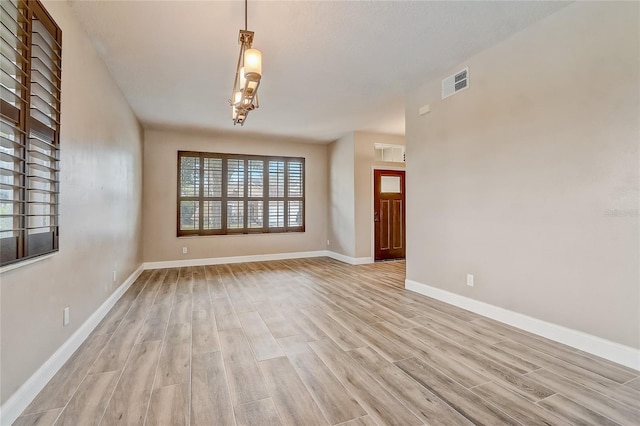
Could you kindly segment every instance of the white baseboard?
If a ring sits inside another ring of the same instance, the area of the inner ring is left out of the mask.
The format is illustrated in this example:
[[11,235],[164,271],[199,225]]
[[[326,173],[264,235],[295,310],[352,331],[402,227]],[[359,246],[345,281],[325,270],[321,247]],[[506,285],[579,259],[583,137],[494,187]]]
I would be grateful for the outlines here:
[[366,264],[374,262],[373,258],[367,257],[355,258],[331,251],[324,250],[319,251],[280,253],[259,255],[237,256],[229,257],[207,258],[176,260],[167,261],[145,262],[143,265],[144,269],[155,269],[181,267],[213,265],[224,264],[280,260],[295,259],[317,257],[328,257],[353,265]]
[[308,252],[302,252],[282,253],[258,255],[239,256],[229,257],[207,258],[179,260],[150,262],[143,263],[144,269],[153,269],[210,265],[240,263],[262,261],[267,261],[293,259],[328,256],[327,251],[312,251]]
[[548,322],[486,303],[424,284],[406,279],[404,288],[493,319],[549,339],[559,342],[636,370],[640,370],[640,350],[617,343],[576,330]]
[[326,251],[325,255],[339,261],[353,265],[357,265],[364,264],[374,263],[374,259],[370,257],[364,257],[356,258],[344,255],[343,254],[331,251]]
[[68,339],[0,408],[0,425],[11,425],[78,348],[143,271],[143,265],[139,266],[109,297]]

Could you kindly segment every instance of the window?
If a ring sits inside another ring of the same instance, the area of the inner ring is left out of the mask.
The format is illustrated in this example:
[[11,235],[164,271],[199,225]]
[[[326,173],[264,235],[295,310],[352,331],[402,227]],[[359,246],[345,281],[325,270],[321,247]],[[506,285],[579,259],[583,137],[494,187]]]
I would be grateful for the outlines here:
[[2,0],[0,12],[1,47],[0,112],[0,266],[11,264],[58,250],[59,156],[61,57],[61,31],[45,10],[39,1]]
[[177,209],[178,221],[177,236],[246,233],[293,232],[304,232],[304,158],[273,157],[191,152],[179,151],[178,156],[178,204]]

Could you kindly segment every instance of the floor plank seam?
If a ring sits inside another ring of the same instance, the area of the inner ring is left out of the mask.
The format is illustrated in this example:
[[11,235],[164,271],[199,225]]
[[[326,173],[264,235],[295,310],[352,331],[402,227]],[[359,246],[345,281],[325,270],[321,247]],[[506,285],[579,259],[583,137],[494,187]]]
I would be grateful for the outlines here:
[[[174,290],[173,294],[171,306],[167,317],[167,321],[165,325],[162,341],[160,349],[160,355],[158,358],[151,387],[150,397],[151,399],[157,378],[160,362],[160,358],[164,349],[166,342],[166,336],[168,331],[169,323],[174,308],[174,304],[176,292]],[[145,410],[144,423],[145,425],[150,407],[150,402]],[[115,392],[118,383],[115,384],[114,390]],[[106,406],[108,406],[109,401]],[[179,274],[178,277],[179,280]],[[123,370],[124,373],[124,367]]]
[[[131,302],[127,310],[123,316],[115,330],[112,333],[110,338],[106,343],[87,371],[87,373],[83,379],[83,382],[87,378],[93,367],[104,352],[124,322],[125,319],[133,307],[135,302],[140,296],[151,280],[152,275],[151,273],[136,296]],[[128,360],[135,345],[135,341],[128,353],[124,363],[121,368],[119,376],[108,399],[96,425],[100,425],[113,396],[127,364]],[[60,414],[60,417],[65,412],[66,406]],[[73,395],[67,403],[68,404],[73,399]],[[126,297],[126,291],[125,293],[122,297]],[[76,390],[79,389],[79,385]]]

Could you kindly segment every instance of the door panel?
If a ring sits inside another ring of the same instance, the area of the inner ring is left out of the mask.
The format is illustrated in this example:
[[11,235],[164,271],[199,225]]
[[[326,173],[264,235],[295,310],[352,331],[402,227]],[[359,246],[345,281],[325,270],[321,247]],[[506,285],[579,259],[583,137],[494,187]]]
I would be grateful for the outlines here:
[[393,208],[392,213],[391,222],[393,229],[392,235],[393,237],[393,249],[403,249],[404,245],[403,240],[404,238],[402,217],[403,213],[403,200],[393,200]]
[[401,259],[405,257],[405,244],[406,240],[405,229],[405,171],[374,170],[374,206],[375,260]]
[[390,230],[389,226],[390,220],[390,215],[389,200],[380,200],[380,207],[379,211],[380,219],[380,234],[379,245],[381,250],[389,250],[390,248],[389,242]]

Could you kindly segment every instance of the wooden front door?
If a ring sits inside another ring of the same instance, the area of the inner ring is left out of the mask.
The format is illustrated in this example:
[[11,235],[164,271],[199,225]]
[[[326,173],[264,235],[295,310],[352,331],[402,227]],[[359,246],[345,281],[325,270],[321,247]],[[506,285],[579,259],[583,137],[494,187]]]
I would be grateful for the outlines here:
[[401,259],[405,257],[405,243],[406,239],[405,228],[405,171],[374,170],[374,216],[375,250],[375,260]]

